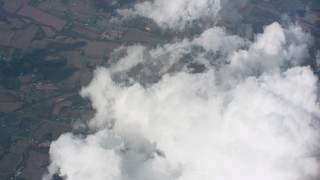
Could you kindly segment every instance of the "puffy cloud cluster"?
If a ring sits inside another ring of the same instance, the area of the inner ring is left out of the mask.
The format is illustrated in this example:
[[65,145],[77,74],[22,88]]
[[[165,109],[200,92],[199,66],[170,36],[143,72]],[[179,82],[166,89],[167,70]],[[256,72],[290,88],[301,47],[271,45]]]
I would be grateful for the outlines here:
[[195,0],[154,0],[150,1],[144,1],[135,5],[134,8],[130,9],[119,10],[118,13],[126,17],[131,17],[137,15],[149,18],[153,20],[160,26],[165,28],[169,28],[182,29],[190,25],[195,21],[200,19],[207,18],[207,21],[216,22],[220,17],[221,14],[224,18],[233,19],[238,19],[237,13],[234,9],[245,4],[246,0]]
[[[196,180],[200,179],[235,180],[314,180],[320,178],[319,143],[320,113],[318,79],[309,66],[304,65],[309,56],[308,50],[310,37],[294,24],[284,28],[276,22],[264,28],[264,33],[259,34],[252,40],[228,33],[223,27],[214,26],[203,31],[201,35],[189,39],[179,40],[150,49],[139,45],[120,48],[114,52],[114,63],[108,68],[100,68],[95,71],[95,75],[91,83],[80,92],[82,96],[91,100],[96,113],[94,118],[89,121],[90,134],[86,135],[65,134],[51,144],[50,151],[51,162],[44,180],[49,180],[56,174],[68,180],[103,180],[107,179],[116,180]],[[134,8],[118,11],[125,16],[139,15],[150,18],[163,28],[183,29],[197,20],[211,19],[216,23],[220,18],[234,23],[239,20],[235,9],[243,5],[246,0],[153,0],[135,4]],[[320,59],[318,54],[316,64]]]
[[[320,111],[318,91],[318,79],[309,66],[302,66],[308,55],[308,35],[295,25],[285,28],[275,22],[265,28],[264,33],[257,35],[253,42],[243,38],[229,34],[219,27],[210,28],[198,37],[164,45],[148,50],[141,46],[132,46],[125,49],[126,53],[110,68],[100,68],[96,70],[94,78],[90,84],[80,92],[82,96],[90,98],[96,113],[89,125],[93,133],[87,136],[81,136],[69,134],[62,135],[58,140],[52,143],[50,150],[51,162],[44,180],[50,179],[54,174],[59,174],[69,180],[103,180],[107,179],[118,180],[167,180],[171,179],[182,180],[214,179],[223,180],[312,180],[320,177],[319,146],[319,129]],[[205,68],[201,71],[194,73],[190,64],[202,64]],[[154,76],[159,77],[147,83],[144,83]],[[200,0],[199,7],[204,2]]]
[[134,9],[128,9],[119,11],[119,13],[126,16],[135,15],[139,15],[147,17],[152,19],[161,26],[172,27],[176,28],[177,27],[183,27],[190,23],[194,20],[198,19],[204,16],[208,16],[212,13],[217,13],[220,8],[220,4],[219,0],[216,3],[215,0],[201,0],[197,1],[191,0],[156,0],[154,1],[146,1],[139,3],[135,5]]
[[[51,152],[56,152],[50,154],[53,161],[49,167],[48,170],[51,175],[56,173],[57,169],[60,169],[59,174],[61,177],[65,177],[68,179],[75,179],[80,180],[91,179],[95,180],[116,179],[121,179],[121,172],[118,167],[121,165],[120,158],[116,154],[116,149],[113,147],[121,146],[121,142],[115,137],[111,134],[106,131],[101,131],[93,135],[89,135],[84,139],[68,134],[61,136],[58,141],[51,145]],[[44,177],[44,179],[48,179],[52,177]],[[102,142],[107,142],[107,144],[102,144]]]
[[[200,36],[193,39],[185,39],[174,43],[168,44],[149,50],[142,46],[132,46],[125,49],[127,56],[121,58],[117,55],[117,63],[110,68],[113,74],[129,71],[138,65],[142,65],[145,68],[139,69],[140,73],[139,76],[143,81],[151,82],[153,76],[160,76],[171,71],[182,69],[185,63],[200,63],[212,68],[212,64],[216,67],[228,61],[227,56],[241,48],[247,46],[248,41],[237,36],[227,34],[223,28],[219,27],[215,27],[205,30]],[[120,52],[115,52],[115,54],[123,54],[123,49],[119,49]]]

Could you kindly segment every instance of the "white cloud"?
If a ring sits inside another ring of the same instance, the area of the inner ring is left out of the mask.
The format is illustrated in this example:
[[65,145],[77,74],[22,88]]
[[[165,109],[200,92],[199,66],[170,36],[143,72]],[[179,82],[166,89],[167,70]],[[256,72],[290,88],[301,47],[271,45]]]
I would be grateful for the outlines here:
[[[83,138],[69,134],[62,135],[58,141],[52,143],[50,147],[50,155],[53,160],[48,169],[50,175],[54,174],[58,174],[63,177],[65,177],[69,180],[86,180],[90,179],[99,180],[111,179],[115,180],[117,179],[121,179],[121,170],[118,168],[121,164],[120,159],[116,155],[116,150],[121,146],[121,142],[115,137],[111,134],[106,131],[102,131],[94,134],[95,135],[90,135],[85,138]],[[46,176],[42,179],[50,179],[50,176]]]
[[220,0],[217,1],[213,0],[196,0],[198,1],[190,0],[155,0],[153,1],[145,1],[141,3],[136,4],[133,9],[120,10],[119,13],[126,16],[135,15],[139,15],[147,17],[152,19],[161,26],[171,27],[175,28],[179,27],[183,27],[190,23],[194,20],[198,19],[202,17],[217,14],[220,8]]
[[[184,61],[191,61],[201,63],[209,66],[213,65],[217,66],[219,64],[225,63],[227,56],[237,51],[241,48],[248,47],[249,41],[236,36],[227,34],[223,28],[219,27],[214,27],[206,30],[200,36],[193,39],[185,39],[169,44],[165,44],[153,49],[147,49],[142,46],[135,45],[115,52],[115,56],[118,62],[110,68],[111,73],[114,74],[129,71],[140,64],[139,72],[135,72],[136,78],[144,82],[153,82],[159,79],[152,76],[161,76],[166,73],[185,68]],[[122,56],[117,55],[122,53]]]
[[151,1],[144,1],[140,3],[135,4],[133,8],[127,9],[118,10],[118,13],[123,16],[129,18],[137,15],[149,18],[153,20],[161,27],[166,28],[183,29],[188,26],[192,25],[193,21],[205,18],[207,23],[215,23],[219,20],[221,16],[226,20],[233,21],[239,21],[240,16],[237,12],[236,9],[243,6],[247,0],[186,0],[153,0]]
[[[255,39],[255,41],[250,46],[248,50],[241,50],[237,52],[232,54],[230,58],[230,67],[225,68],[229,70],[229,72],[235,76],[239,76],[260,75],[267,72],[275,72],[292,67],[301,65],[308,56],[308,49],[309,37],[298,28],[294,26],[290,26],[288,29],[284,29],[277,23],[273,23],[265,28],[264,34],[258,34]],[[294,36],[297,38],[290,38]],[[298,38],[303,37],[305,38]]]
[[[164,180],[169,179],[186,180],[211,179],[228,180],[305,180],[319,177],[320,163],[315,155],[319,149],[319,129],[320,109],[318,99],[318,80],[309,67],[301,65],[304,59],[308,57],[307,47],[308,43],[308,36],[295,26],[283,28],[277,22],[265,28],[265,33],[256,36],[254,42],[235,36],[230,35],[221,28],[216,27],[209,29],[197,38],[164,45],[148,51],[140,46],[129,47],[125,56],[109,69],[101,68],[95,71],[95,75],[90,85],[81,91],[82,95],[91,99],[96,115],[90,122],[90,129],[97,132],[86,137],[78,137],[70,134],[62,135],[50,148],[51,161],[47,178],[56,173],[63,175],[67,180],[80,179],[104,179],[141,180],[146,179]],[[141,71],[150,71],[162,77],[147,86],[141,85],[138,80],[131,79],[127,84],[114,80],[116,74],[128,72],[139,64],[143,64]],[[190,73],[184,68],[168,73],[174,64],[182,64],[186,54],[191,55],[193,60],[206,65],[207,70],[196,74]],[[222,60],[219,68],[213,66],[212,61]],[[207,53],[221,54],[212,59]]]

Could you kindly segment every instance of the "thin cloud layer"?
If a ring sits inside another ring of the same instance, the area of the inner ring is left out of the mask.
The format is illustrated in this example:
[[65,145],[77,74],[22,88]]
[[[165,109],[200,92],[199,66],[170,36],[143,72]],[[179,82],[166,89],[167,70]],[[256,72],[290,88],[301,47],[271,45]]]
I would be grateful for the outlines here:
[[[69,180],[105,179],[120,180],[167,180],[171,179],[180,180],[216,179],[223,180],[311,180],[319,177],[320,163],[317,156],[319,149],[319,126],[320,112],[318,90],[318,79],[309,66],[302,66],[308,55],[309,36],[295,25],[285,28],[277,23],[273,23],[265,28],[264,33],[257,35],[253,42],[243,38],[229,34],[219,27],[210,28],[197,38],[187,39],[148,50],[140,46],[127,47],[125,56],[118,59],[117,63],[109,68],[96,69],[94,78],[90,84],[80,92],[82,96],[90,98],[96,113],[89,125],[93,133],[87,136],[81,136],[69,134],[62,135],[58,140],[52,143],[50,150],[51,163],[47,173],[43,179],[48,180],[55,174],[59,174]],[[195,73],[190,65],[198,64],[204,67],[201,71]],[[144,84],[149,78],[154,79]]]

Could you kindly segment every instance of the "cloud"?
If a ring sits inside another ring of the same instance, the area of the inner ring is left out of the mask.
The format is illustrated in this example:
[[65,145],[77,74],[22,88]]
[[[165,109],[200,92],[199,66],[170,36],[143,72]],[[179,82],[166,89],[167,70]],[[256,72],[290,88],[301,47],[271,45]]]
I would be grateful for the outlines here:
[[[318,90],[318,79],[309,66],[302,66],[308,57],[309,36],[296,26],[292,25],[286,28],[277,23],[265,27],[264,33],[256,35],[254,41],[228,34],[222,27],[213,27],[205,31],[198,37],[162,45],[150,50],[140,46],[133,46],[120,50],[125,52],[111,68],[98,68],[91,83],[81,91],[81,95],[90,99],[97,115],[88,123],[93,133],[87,136],[80,136],[69,133],[61,136],[58,140],[52,143],[50,150],[51,163],[44,179],[48,179],[57,173],[69,180],[89,179],[138,180],[148,179],[161,180],[171,179],[182,180],[212,179],[227,180],[306,180],[319,178],[320,164],[317,156],[319,149],[319,126],[320,112]],[[193,73],[189,68],[192,63],[202,64],[206,69],[198,73]],[[156,74],[158,78],[145,84],[142,76],[148,79]],[[140,71],[133,72],[138,66]]]
[[133,74],[137,80],[142,83],[145,82],[155,82],[164,74],[178,70],[185,69],[188,63],[197,63],[207,65],[205,66],[216,68],[227,61],[227,57],[242,47],[246,47],[250,42],[237,36],[227,34],[223,28],[219,27],[214,27],[204,31],[200,36],[193,39],[184,39],[176,42],[163,45],[153,49],[146,49],[145,47],[136,45],[115,52],[114,55],[116,58],[117,63],[110,68],[112,74],[122,74],[121,77],[125,76],[122,72],[125,74]]
[[[116,155],[116,149],[121,147],[121,143],[115,136],[111,134],[106,131],[102,131],[91,135],[90,135],[85,138],[76,137],[70,134],[66,134],[60,137],[58,141],[54,142],[50,147],[50,151],[51,159],[54,159],[50,165],[48,169],[50,175],[58,173],[61,177],[65,177],[70,180],[83,180],[92,179],[96,180],[113,179],[120,179],[121,175],[121,171],[117,168],[121,164],[120,159]],[[50,179],[50,176],[46,176],[42,179]]]
[[133,8],[127,9],[118,10],[118,13],[123,16],[128,18],[137,15],[149,18],[153,20],[161,27],[166,28],[183,29],[190,26],[195,21],[206,18],[206,23],[216,23],[221,17],[225,20],[230,20],[234,21],[239,20],[239,14],[235,10],[245,4],[246,0],[238,0],[234,1],[226,0],[167,0],[154,0],[152,1],[144,1],[140,3],[135,4]]
[[153,19],[157,24],[161,26],[172,27],[183,27],[190,23],[194,20],[198,19],[204,16],[208,16],[219,11],[220,7],[220,1],[208,0],[201,0],[197,1],[189,0],[156,0],[154,1],[145,1],[141,3],[136,4],[133,9],[128,9],[119,11],[120,14],[127,15],[132,15],[134,14],[139,15]]

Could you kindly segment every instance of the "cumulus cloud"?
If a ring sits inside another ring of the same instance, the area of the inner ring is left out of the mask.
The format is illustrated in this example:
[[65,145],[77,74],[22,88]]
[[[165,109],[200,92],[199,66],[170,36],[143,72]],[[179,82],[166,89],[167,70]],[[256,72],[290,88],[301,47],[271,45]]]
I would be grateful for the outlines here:
[[[159,79],[164,74],[178,70],[185,69],[185,65],[195,63],[202,64],[211,68],[216,68],[228,61],[227,57],[239,49],[245,47],[249,44],[249,41],[241,38],[237,36],[231,35],[225,32],[224,28],[218,27],[214,27],[206,30],[198,37],[191,39],[186,39],[173,43],[163,45],[153,49],[147,49],[142,46],[135,46],[129,47],[123,52],[124,49],[115,52],[117,61],[118,62],[109,69],[114,74],[118,74],[122,72],[135,75],[136,79],[140,80],[140,82],[153,82]],[[118,54],[127,54],[123,57],[119,56]]]
[[174,27],[182,27],[187,25],[187,23],[191,23],[192,21],[204,16],[208,16],[212,13],[217,13],[220,8],[220,1],[215,2],[214,0],[201,0],[197,1],[189,0],[156,0],[154,1],[145,1],[141,3],[136,4],[133,9],[128,9],[119,11],[119,13],[126,16],[135,15],[139,15],[147,17],[152,19],[161,26]]
[[[59,140],[52,144],[50,148],[50,152],[56,152],[51,154],[51,159],[54,159],[50,165],[48,170],[50,175],[58,173],[62,177],[66,177],[67,179],[82,180],[94,179],[95,180],[116,179],[120,179],[121,175],[121,172],[117,166],[121,165],[120,158],[116,154],[116,149],[119,149],[121,146],[121,141],[112,134],[106,131],[102,131],[92,135],[88,135],[85,139],[72,136],[74,135],[68,134],[64,135],[59,138]],[[50,176],[46,176],[42,179],[50,179]]]
[[182,29],[186,27],[191,25],[194,21],[205,18],[207,22],[216,22],[220,19],[221,15],[224,19],[224,20],[228,19],[234,21],[239,20],[239,16],[235,10],[245,4],[246,0],[196,0],[154,0],[150,1],[145,1],[141,3],[137,3],[133,8],[120,10],[119,9],[118,13],[126,17],[130,17],[138,15],[149,18],[155,21],[160,27],[169,28]]
[[[50,151],[51,163],[43,180],[49,180],[56,173],[68,180],[94,179],[133,180],[153,179],[158,180],[174,179],[179,180],[217,179],[222,180],[308,180],[319,178],[320,164],[318,159],[319,145],[319,126],[320,112],[318,92],[318,79],[309,66],[303,66],[305,60],[308,56],[308,42],[309,36],[296,26],[283,27],[276,22],[265,28],[263,33],[257,35],[253,41],[229,34],[221,27],[210,28],[197,37],[159,46],[150,50],[140,46],[128,47],[116,63],[109,68],[100,68],[95,71],[95,75],[91,83],[81,91],[81,95],[90,99],[97,115],[88,123],[93,134],[85,136],[74,135],[70,133],[63,135],[51,145]],[[189,65],[194,63],[202,64],[205,69],[197,73],[192,72]],[[154,73],[159,78],[144,84]]]
[[205,29],[199,36],[175,41],[152,48],[136,45],[128,47],[122,47],[113,53],[113,64],[108,68],[98,68],[91,83],[81,91],[82,97],[90,99],[96,114],[88,123],[90,133],[86,135],[65,134],[51,144],[50,151],[51,162],[42,180],[49,180],[56,174],[67,180],[99,179],[126,180],[196,180],[200,179],[237,180],[312,180],[320,178],[319,143],[320,114],[318,78],[310,67],[305,65],[309,55],[308,49],[312,38],[297,25],[293,24],[284,27],[277,23],[266,26],[263,33],[255,35],[253,40],[231,34],[222,27],[217,25],[220,19],[230,22],[238,22],[239,18],[236,9],[244,5],[246,0],[231,1],[227,0],[154,0],[138,3],[131,9],[123,9],[118,12],[125,16],[139,15],[152,19],[163,28],[183,29],[198,20],[210,20],[215,25]]

